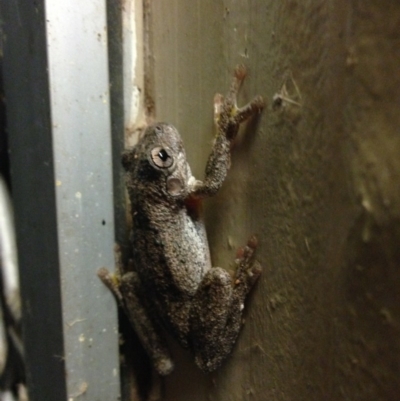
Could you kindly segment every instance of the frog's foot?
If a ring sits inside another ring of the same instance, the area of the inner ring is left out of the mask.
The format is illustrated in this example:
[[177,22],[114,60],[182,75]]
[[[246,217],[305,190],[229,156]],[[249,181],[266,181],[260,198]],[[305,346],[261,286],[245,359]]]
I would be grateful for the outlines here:
[[103,283],[111,292],[113,294],[117,301],[120,305],[121,306],[123,302],[123,297],[120,291],[120,276],[117,274],[113,274],[109,272],[106,268],[103,267],[98,270],[97,274],[100,279]]
[[154,357],[153,358],[153,363],[154,367],[158,373],[162,376],[165,376],[171,373],[174,369],[174,363],[170,356],[168,355],[164,355],[158,356]]
[[237,257],[235,261],[237,267],[236,274],[235,282],[235,287],[238,287],[246,293],[249,292],[252,287],[258,279],[260,275],[262,270],[260,264],[256,261],[254,261],[254,254],[258,244],[257,238],[253,235],[248,241],[245,247],[239,249],[237,253]]
[[247,73],[246,68],[242,65],[238,65],[235,69],[233,78],[229,92],[225,98],[220,94],[216,94],[214,98],[214,119],[220,133],[225,133],[228,139],[233,140],[236,136],[240,123],[261,112],[265,104],[263,98],[260,96],[256,96],[251,102],[240,108],[237,105],[237,93]]

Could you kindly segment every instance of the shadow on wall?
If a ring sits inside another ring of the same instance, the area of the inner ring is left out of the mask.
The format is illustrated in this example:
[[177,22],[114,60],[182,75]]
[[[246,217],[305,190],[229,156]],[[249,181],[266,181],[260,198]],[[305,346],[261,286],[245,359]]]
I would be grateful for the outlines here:
[[400,334],[400,294],[399,290],[400,284],[400,221],[393,221],[385,226],[378,226],[368,214],[364,211],[354,226],[348,240],[348,259],[345,289],[345,315],[347,319],[345,326],[347,341],[341,344],[346,348],[341,355],[346,356],[346,360],[341,365],[346,378],[346,384],[342,388],[345,398],[362,399],[369,399],[371,394],[380,395],[384,400],[397,401],[400,390],[400,384],[398,375],[400,351],[398,338]]

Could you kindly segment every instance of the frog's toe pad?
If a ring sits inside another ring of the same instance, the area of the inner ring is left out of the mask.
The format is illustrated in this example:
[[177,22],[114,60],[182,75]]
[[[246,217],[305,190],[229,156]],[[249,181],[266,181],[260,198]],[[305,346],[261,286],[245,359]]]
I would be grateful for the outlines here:
[[160,375],[165,376],[171,373],[174,369],[174,365],[173,361],[169,358],[168,357],[164,357],[159,359],[154,363],[155,368]]

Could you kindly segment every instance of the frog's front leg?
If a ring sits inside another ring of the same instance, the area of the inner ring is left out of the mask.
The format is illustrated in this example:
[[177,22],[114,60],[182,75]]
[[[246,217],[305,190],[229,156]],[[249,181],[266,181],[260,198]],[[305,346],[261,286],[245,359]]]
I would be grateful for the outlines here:
[[155,368],[160,375],[167,375],[173,370],[174,364],[171,356],[160,325],[151,318],[143,301],[144,297],[140,292],[141,285],[138,275],[134,272],[130,272],[120,276],[109,273],[107,269],[103,268],[98,271],[98,276],[114,295],[120,305],[124,310],[135,330],[143,346],[150,357]]
[[235,69],[233,79],[230,90],[225,98],[221,95],[217,94],[214,99],[214,117],[217,129],[217,134],[206,166],[205,177],[204,181],[194,180],[191,182],[190,195],[194,197],[202,197],[214,195],[219,189],[224,181],[230,166],[230,153],[232,143],[236,137],[241,123],[258,113],[264,108],[264,102],[261,96],[257,96],[253,100],[243,107],[237,108],[237,93],[240,86],[245,77],[246,73],[245,67],[240,65]]
[[241,251],[236,261],[237,267],[236,276],[234,281],[225,269],[216,267],[209,270],[202,281],[192,303],[190,322],[191,344],[195,357],[196,364],[205,372],[211,372],[218,368],[223,361],[231,352],[240,330],[245,298],[260,275],[261,270],[257,262],[253,262],[252,258],[257,245],[257,240],[253,236]]

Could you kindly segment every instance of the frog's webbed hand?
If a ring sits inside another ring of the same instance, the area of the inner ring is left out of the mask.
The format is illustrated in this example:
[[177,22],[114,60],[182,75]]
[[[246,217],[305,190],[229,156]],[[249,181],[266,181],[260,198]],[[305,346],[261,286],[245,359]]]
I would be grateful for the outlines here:
[[240,65],[235,68],[232,84],[226,98],[219,94],[214,97],[214,118],[217,129],[217,134],[206,166],[205,177],[204,181],[194,180],[191,184],[190,195],[194,197],[202,197],[214,195],[220,188],[225,178],[230,167],[230,155],[231,145],[237,135],[240,124],[256,114],[261,112],[264,106],[264,101],[261,96],[257,96],[250,102],[246,105],[240,108],[237,107],[237,92],[246,75],[246,71],[244,66]]

